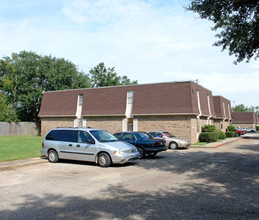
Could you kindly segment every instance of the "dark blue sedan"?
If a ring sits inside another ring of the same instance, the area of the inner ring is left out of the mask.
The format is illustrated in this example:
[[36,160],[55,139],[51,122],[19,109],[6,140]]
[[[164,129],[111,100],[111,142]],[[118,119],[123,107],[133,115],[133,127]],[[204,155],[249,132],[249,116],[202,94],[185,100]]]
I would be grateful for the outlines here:
[[152,136],[147,133],[143,132],[118,132],[113,135],[119,139],[119,140],[127,142],[136,146],[136,147],[140,153],[142,158],[146,155],[151,156],[149,157],[154,157],[158,152],[165,151],[167,150],[167,146],[165,146],[165,140],[157,139],[153,138]]

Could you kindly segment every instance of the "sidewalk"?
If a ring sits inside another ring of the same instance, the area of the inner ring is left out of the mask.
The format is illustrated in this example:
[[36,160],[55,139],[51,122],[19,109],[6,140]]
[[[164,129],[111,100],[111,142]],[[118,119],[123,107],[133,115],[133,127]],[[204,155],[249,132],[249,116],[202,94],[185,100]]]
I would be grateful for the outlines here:
[[237,141],[241,139],[241,137],[236,137],[232,138],[228,138],[223,140],[218,140],[220,141],[208,143],[204,145],[192,145],[188,147],[190,148],[216,148],[227,144],[230,143]]
[[0,162],[0,171],[7,170],[11,170],[18,167],[28,166],[34,164],[46,163],[49,161],[44,157],[39,157],[37,158],[30,158],[21,160],[17,160],[4,162]]

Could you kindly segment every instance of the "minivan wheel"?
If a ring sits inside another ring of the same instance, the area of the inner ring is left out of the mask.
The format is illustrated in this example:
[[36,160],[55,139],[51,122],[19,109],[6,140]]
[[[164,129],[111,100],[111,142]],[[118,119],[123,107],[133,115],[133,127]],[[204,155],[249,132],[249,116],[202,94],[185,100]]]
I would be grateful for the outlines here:
[[177,143],[175,142],[171,142],[169,146],[170,149],[177,149],[178,147]]
[[48,154],[48,158],[49,162],[54,163],[56,163],[59,159],[57,152],[54,150],[50,150]]
[[141,147],[137,147],[138,150],[141,156],[140,158],[143,158],[145,155],[145,150]]
[[110,156],[106,153],[101,153],[98,157],[98,163],[100,167],[107,167],[111,165],[111,161]]

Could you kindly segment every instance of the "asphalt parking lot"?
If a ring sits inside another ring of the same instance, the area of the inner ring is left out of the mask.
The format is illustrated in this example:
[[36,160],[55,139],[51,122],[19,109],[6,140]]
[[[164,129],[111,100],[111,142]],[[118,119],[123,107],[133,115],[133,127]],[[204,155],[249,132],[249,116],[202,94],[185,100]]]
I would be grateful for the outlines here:
[[173,151],[169,150],[159,154],[154,158],[147,158],[140,160],[136,163],[131,163],[123,165],[117,165],[107,168],[101,168],[93,163],[70,161],[64,161],[54,164],[48,163],[47,159],[32,159],[33,163],[25,163],[11,162],[9,168],[0,165],[0,219],[128,219],[259,219],[259,134],[253,134],[216,148],[194,148]]

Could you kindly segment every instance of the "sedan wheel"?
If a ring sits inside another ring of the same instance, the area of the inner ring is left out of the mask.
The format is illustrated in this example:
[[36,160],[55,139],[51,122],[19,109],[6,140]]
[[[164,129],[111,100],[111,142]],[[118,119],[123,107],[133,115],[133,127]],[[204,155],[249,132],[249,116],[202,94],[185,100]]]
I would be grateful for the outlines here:
[[143,158],[145,155],[145,150],[141,147],[137,147],[138,150],[141,156],[140,158]]
[[176,142],[172,142],[169,144],[169,148],[172,149],[177,149],[178,147],[177,143]]
[[101,153],[98,157],[98,163],[100,167],[107,167],[111,165],[111,161],[110,156],[106,153]]

